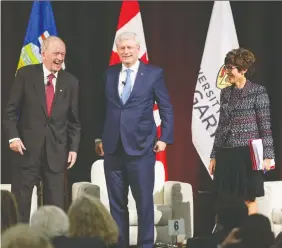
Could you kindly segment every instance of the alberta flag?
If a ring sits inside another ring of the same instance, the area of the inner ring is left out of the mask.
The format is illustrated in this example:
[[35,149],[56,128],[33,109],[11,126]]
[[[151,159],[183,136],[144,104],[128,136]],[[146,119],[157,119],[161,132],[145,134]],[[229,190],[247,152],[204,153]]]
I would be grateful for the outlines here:
[[57,32],[54,18],[50,1],[44,1],[34,1],[33,4],[25,37],[23,47],[21,51],[20,57],[18,65],[17,70],[22,67],[27,65],[34,64],[42,63],[40,47],[43,40],[49,36],[53,35],[57,36]]

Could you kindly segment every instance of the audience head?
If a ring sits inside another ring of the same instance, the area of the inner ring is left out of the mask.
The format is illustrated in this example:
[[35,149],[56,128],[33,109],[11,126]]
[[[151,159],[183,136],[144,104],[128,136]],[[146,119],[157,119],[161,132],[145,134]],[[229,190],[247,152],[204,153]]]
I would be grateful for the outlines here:
[[271,229],[271,225],[269,220],[266,216],[259,214],[253,214],[249,216],[248,217],[240,229],[238,236],[242,241],[241,242],[241,246],[239,247],[246,248],[252,247],[259,248],[269,248],[274,242],[274,235]]
[[102,203],[98,199],[85,194],[81,196],[74,200],[69,209],[68,214],[70,223],[69,234],[70,237],[99,237],[104,240],[107,245],[116,244],[118,239],[118,229],[116,224],[109,212]]
[[230,230],[236,227],[240,227],[245,220],[247,219],[248,215],[248,209],[243,199],[241,198],[230,196],[223,196],[219,201],[217,207],[217,223],[222,226],[225,230]]
[[26,224],[20,224],[13,226],[4,231],[2,235],[1,246],[3,248],[51,248],[53,247],[50,242],[47,238],[40,235]]
[[16,200],[13,194],[10,192],[6,190],[1,190],[1,232],[2,232],[8,228],[18,223],[19,219],[19,215],[17,205]]
[[50,206],[46,205],[41,207],[36,211],[33,214],[31,218],[30,225],[34,230],[37,230],[44,235],[51,239],[55,237],[60,236],[67,235],[69,227],[69,222],[67,214],[60,208],[56,206]]

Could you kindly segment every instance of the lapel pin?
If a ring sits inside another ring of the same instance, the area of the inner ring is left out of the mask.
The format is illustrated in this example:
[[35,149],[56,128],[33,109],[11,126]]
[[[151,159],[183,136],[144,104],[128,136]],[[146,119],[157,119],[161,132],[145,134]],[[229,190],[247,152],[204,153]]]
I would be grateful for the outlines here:
[[141,77],[142,76],[145,74],[141,73]]
[[60,92],[62,92],[62,89],[60,89]]

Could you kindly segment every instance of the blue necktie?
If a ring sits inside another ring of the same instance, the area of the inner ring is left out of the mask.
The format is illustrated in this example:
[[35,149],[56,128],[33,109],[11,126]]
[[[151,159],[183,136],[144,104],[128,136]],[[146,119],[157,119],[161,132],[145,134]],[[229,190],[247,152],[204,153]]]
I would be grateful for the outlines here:
[[124,87],[123,88],[122,94],[121,95],[121,99],[123,103],[124,104],[125,104],[129,97],[131,92],[131,80],[130,75],[132,71],[133,73],[133,70],[129,69],[127,69],[125,70],[127,74]]

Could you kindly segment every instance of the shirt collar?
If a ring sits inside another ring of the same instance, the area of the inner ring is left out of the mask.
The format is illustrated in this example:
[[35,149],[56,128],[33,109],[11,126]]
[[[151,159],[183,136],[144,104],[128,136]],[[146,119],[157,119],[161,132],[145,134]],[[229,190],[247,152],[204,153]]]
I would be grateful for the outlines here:
[[133,65],[129,68],[127,68],[123,63],[122,66],[122,72],[125,72],[126,69],[131,69],[134,73],[138,73],[137,72],[139,68],[140,63],[139,58],[134,65]]
[[[49,74],[50,75],[51,73],[53,72],[51,72],[46,68],[44,64],[43,63],[43,68],[44,78],[47,78]],[[57,78],[58,74],[58,72],[54,73],[53,73],[56,78]]]

